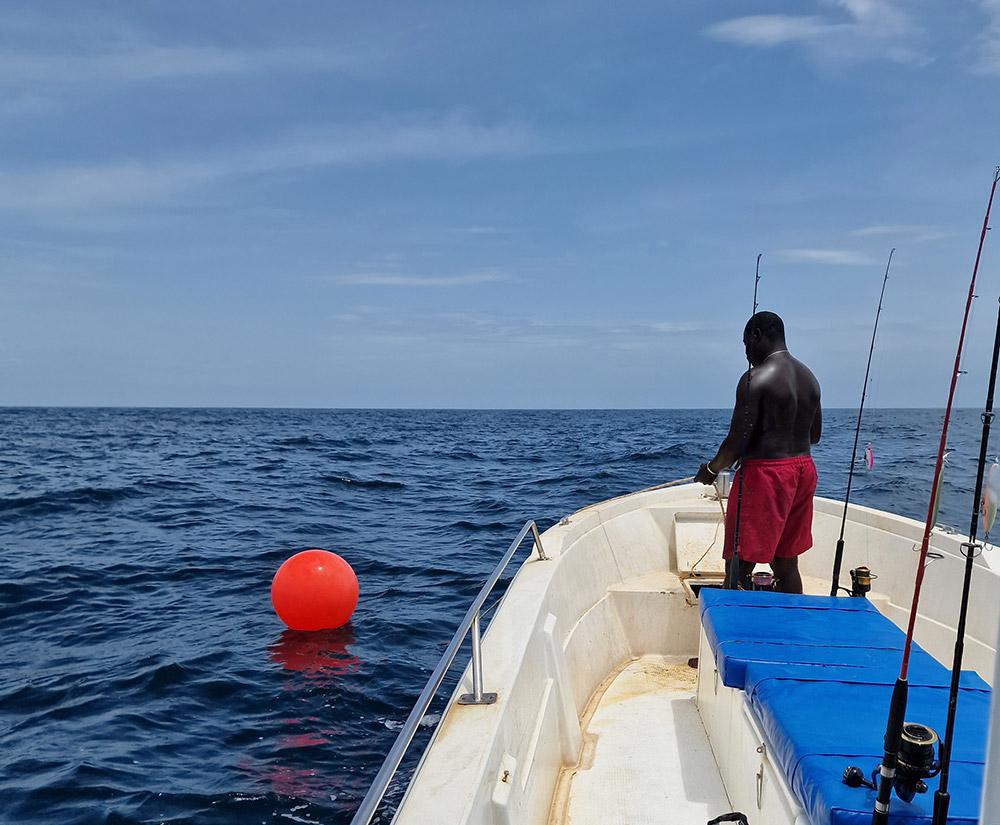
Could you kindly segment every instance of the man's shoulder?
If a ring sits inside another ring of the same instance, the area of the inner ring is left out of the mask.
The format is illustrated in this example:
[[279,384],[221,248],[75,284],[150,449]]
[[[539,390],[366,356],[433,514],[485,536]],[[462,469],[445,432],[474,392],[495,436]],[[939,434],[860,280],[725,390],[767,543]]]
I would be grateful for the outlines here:
[[800,361],[796,361],[806,377],[818,386],[819,386],[818,381],[813,371],[804,363]]
[[815,375],[808,365],[796,357],[792,356],[788,363],[797,371],[815,380]]

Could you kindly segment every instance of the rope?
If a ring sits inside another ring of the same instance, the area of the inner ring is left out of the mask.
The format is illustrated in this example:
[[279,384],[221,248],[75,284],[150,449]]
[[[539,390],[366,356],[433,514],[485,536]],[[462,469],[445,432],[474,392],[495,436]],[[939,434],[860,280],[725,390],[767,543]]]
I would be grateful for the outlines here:
[[721,520],[717,523],[713,539],[711,543],[697,561],[692,564],[688,576],[689,577],[694,574],[697,567],[706,557],[716,544],[718,540],[720,527],[724,526],[726,517],[726,510],[723,501],[723,497],[719,495],[718,500],[722,516]]

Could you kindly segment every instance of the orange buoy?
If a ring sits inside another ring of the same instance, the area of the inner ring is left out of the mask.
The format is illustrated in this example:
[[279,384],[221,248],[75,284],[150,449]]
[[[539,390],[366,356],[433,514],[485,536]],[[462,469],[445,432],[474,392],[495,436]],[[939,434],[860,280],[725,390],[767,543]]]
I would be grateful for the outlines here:
[[358,580],[351,566],[337,554],[320,549],[309,549],[293,555],[281,565],[272,580],[271,597],[273,608],[280,619],[291,629],[307,631],[337,628],[345,624],[350,618],[357,604],[359,592]]

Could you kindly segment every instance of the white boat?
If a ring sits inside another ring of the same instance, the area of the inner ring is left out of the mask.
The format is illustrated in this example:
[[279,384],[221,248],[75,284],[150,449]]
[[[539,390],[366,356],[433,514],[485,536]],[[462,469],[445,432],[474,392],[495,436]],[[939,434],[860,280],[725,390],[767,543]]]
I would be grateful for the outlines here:
[[[842,785],[840,773],[851,755],[867,775],[881,752],[804,756],[794,751],[803,732],[782,729],[780,702],[796,704],[835,731],[866,728],[881,742],[888,701],[870,701],[892,687],[837,683],[841,694],[830,706],[812,676],[780,676],[781,698],[721,671],[735,666],[714,611],[699,605],[699,590],[721,584],[724,496],[715,488],[687,483],[641,492],[584,508],[538,536],[532,521],[525,525],[476,600],[425,689],[354,820],[354,825],[370,823],[420,720],[469,630],[474,655],[411,779],[393,820],[398,825],[594,825],[662,823],[701,825],[726,812],[743,811],[751,825],[819,825],[852,821],[832,799],[856,799],[858,811],[871,811],[873,792]],[[844,571],[864,566],[877,575],[867,599],[840,597],[833,612],[822,614],[819,636],[851,607],[864,607],[866,623],[888,638],[906,625],[923,525],[911,519],[851,504],[846,521]],[[930,674],[951,666],[964,563],[961,536],[935,528],[915,635]],[[987,704],[995,673],[1000,600],[1000,553],[989,548],[975,562],[966,641],[960,721]],[[982,782],[980,756],[958,757],[960,726],[954,757],[971,780],[963,785],[958,767],[953,769],[951,823],[975,822],[981,784],[987,786],[986,823],[1000,823],[1000,735],[992,737],[993,758]],[[799,559],[806,593],[829,597],[833,554],[844,508],[840,502],[816,497],[812,549]],[[534,550],[518,571],[479,644],[479,615],[488,593],[523,540],[534,534]],[[900,664],[898,651],[873,639],[846,639],[843,644],[870,648],[893,674]],[[895,822],[929,822],[894,797]],[[790,612],[767,613],[779,633]],[[929,810],[933,788],[915,801]],[[935,678],[932,697],[948,696]],[[911,698],[911,711],[920,712],[921,702]]]

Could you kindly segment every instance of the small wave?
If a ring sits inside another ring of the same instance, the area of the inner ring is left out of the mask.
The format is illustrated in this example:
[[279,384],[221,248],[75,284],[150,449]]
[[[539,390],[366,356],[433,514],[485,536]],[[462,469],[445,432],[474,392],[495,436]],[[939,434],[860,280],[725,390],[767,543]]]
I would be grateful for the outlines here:
[[330,475],[324,475],[320,478],[329,483],[347,487],[354,487],[372,489],[403,489],[406,485],[401,482],[379,479],[363,479],[350,476]]
[[458,460],[464,460],[477,461],[484,460],[482,456],[475,452],[470,450],[455,450],[449,452],[439,453],[438,455],[443,458]]
[[461,520],[450,524],[451,527],[473,532],[499,530],[509,529],[509,525],[502,522],[495,521],[487,523],[479,523],[466,520]]
[[0,498],[0,512],[29,509],[37,509],[43,512],[55,512],[78,506],[111,504],[134,497],[179,488],[184,489],[188,486],[173,480],[142,481],[121,487],[94,487],[88,486],[59,490],[54,490],[35,495]]
[[81,504],[104,504],[127,498],[131,493],[131,488],[113,488],[84,487],[61,491],[54,491],[32,496],[0,498],[0,512],[4,511],[40,507],[55,509]]
[[38,597],[44,594],[44,590],[35,584],[27,584],[22,582],[4,581],[0,581],[0,604],[17,606],[21,603]]
[[362,436],[343,438],[332,438],[314,434],[310,435],[291,436],[277,439],[271,443],[279,447],[299,447],[322,446],[340,449],[354,447],[370,447],[373,442],[369,438]]
[[670,459],[687,458],[692,455],[691,445],[686,443],[681,442],[672,444],[663,448],[631,452],[625,456],[625,460],[630,461],[640,461]]
[[272,472],[284,469],[285,465],[281,462],[273,462],[266,462],[253,465],[250,469],[252,473],[263,473]]
[[72,686],[63,684],[47,686],[43,685],[21,684],[0,694],[0,710],[12,714],[22,714],[29,710],[35,712],[58,706],[71,694]]
[[556,485],[563,485],[569,482],[577,483],[608,479],[615,477],[610,471],[603,470],[592,472],[586,472],[568,473],[553,477],[540,478],[534,481],[535,484],[547,486]]
[[369,461],[372,460],[372,455],[368,452],[364,452],[352,451],[344,449],[339,449],[331,453],[324,453],[324,458],[336,462]]
[[492,513],[503,512],[509,510],[511,505],[505,500],[496,498],[485,497],[472,501],[472,506],[476,512],[487,512]]

